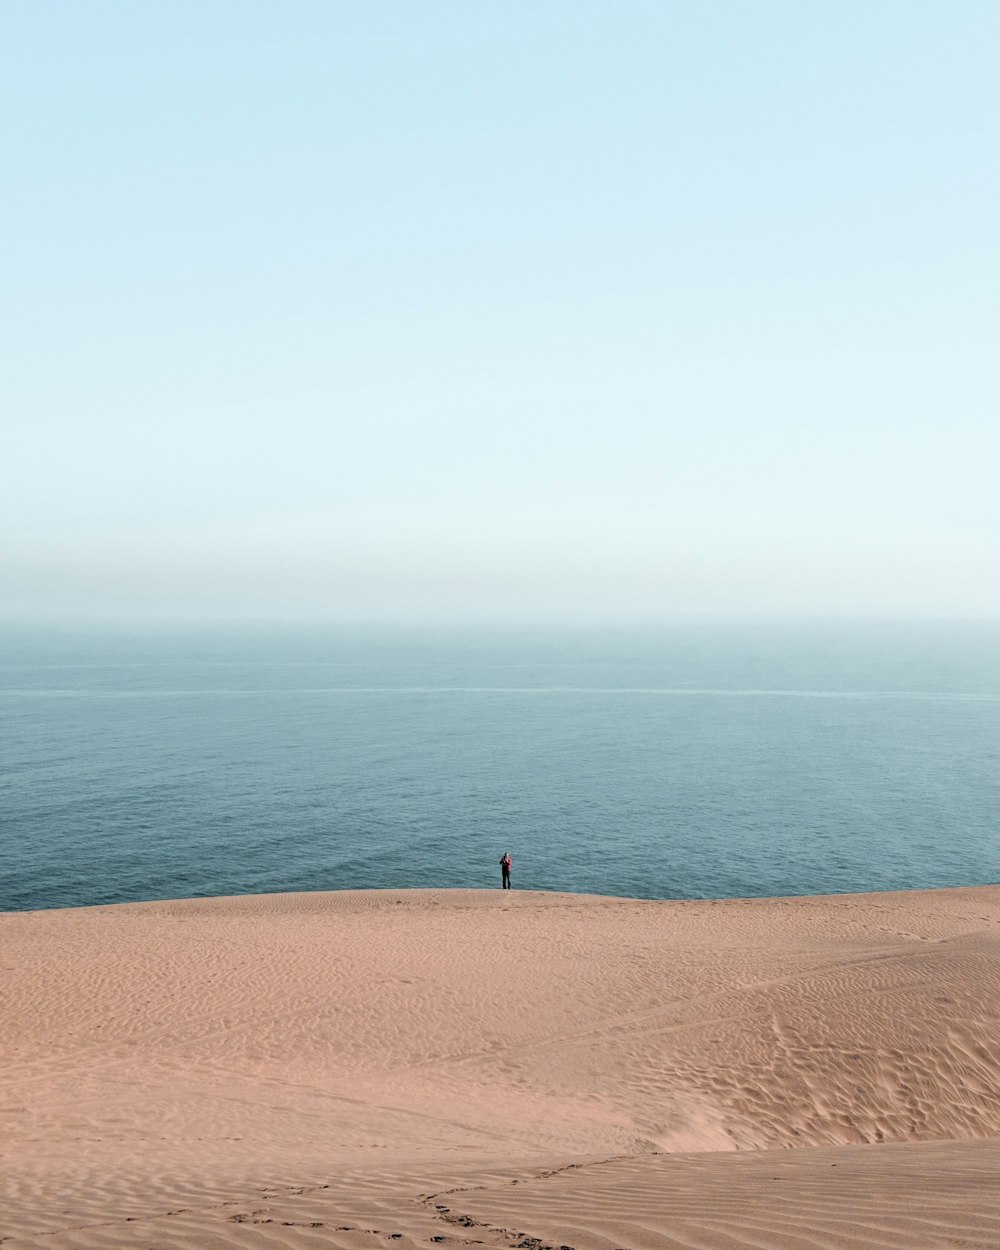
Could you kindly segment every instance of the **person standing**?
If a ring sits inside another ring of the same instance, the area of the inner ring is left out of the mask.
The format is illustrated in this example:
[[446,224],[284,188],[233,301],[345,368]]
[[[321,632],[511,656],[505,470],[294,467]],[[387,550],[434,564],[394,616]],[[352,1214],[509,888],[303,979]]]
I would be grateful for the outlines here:
[[512,861],[509,852],[505,851],[500,861],[502,876],[502,889],[511,889],[511,873]]

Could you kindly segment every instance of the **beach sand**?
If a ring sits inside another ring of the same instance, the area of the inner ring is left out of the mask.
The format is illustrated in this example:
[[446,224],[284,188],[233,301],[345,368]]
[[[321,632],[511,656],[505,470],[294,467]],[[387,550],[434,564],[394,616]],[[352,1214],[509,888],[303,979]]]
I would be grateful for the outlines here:
[[764,1247],[1000,1247],[1000,886],[893,894],[762,900],[655,902],[511,891],[375,891],[194,900],[0,915],[0,1151],[2,1248],[342,1247],[346,1250],[470,1245],[587,1250]]

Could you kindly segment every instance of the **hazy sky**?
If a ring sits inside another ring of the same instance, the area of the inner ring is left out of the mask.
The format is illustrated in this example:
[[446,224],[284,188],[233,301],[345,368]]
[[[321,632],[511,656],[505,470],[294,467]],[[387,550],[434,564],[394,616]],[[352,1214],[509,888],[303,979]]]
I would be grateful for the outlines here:
[[0,612],[11,617],[312,616],[353,619],[620,616],[682,612],[822,612],[1000,616],[1000,5],[993,0],[737,0],[571,0],[174,1],[6,0],[0,8],[3,455],[0,459]]

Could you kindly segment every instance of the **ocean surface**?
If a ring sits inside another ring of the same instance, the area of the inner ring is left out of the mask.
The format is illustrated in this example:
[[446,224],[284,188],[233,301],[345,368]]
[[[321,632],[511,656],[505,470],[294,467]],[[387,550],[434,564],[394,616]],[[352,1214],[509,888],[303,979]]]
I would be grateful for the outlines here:
[[1000,625],[984,623],[692,623],[637,630],[364,630],[292,627],[0,632],[0,911],[160,898],[369,887],[496,887],[502,851],[512,853],[514,887],[657,898],[759,896],[970,884],[1000,881]]

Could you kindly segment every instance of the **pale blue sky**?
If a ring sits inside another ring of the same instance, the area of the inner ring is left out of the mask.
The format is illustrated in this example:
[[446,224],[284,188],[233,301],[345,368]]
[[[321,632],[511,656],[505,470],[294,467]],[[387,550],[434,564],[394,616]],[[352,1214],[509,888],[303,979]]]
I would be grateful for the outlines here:
[[337,619],[623,617],[695,612],[799,612],[1000,616],[1000,3],[632,2],[126,2],[7,0],[0,9],[0,92],[4,453],[0,467],[0,611],[11,617],[318,616]]

